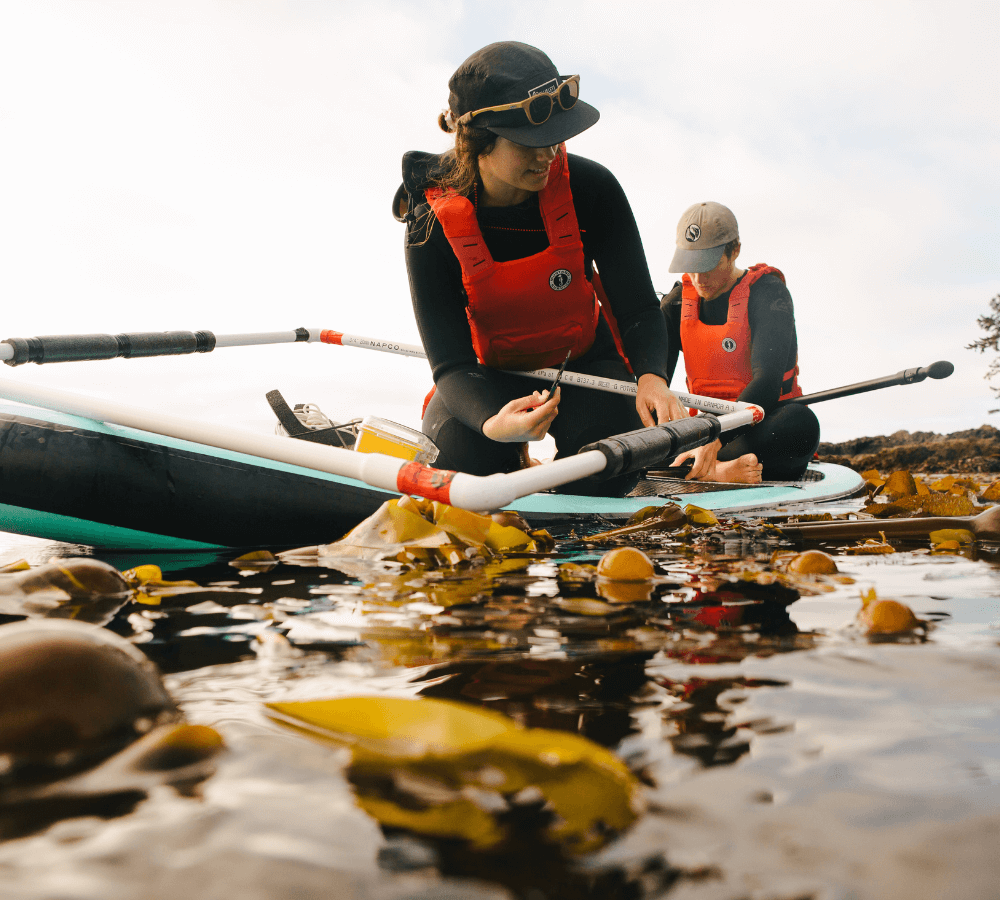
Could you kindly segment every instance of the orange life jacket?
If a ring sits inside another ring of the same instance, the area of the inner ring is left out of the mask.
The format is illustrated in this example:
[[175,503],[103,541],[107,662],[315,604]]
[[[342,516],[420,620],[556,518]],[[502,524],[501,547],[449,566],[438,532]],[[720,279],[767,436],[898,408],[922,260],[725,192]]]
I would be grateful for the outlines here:
[[[716,326],[703,323],[699,318],[700,299],[689,275],[685,274],[682,281],[682,306],[680,330],[689,393],[735,401],[753,378],[751,363],[751,333],[748,317],[749,289],[764,274],[774,274],[784,282],[784,276],[778,269],[764,264],[757,264],[749,267],[740,281],[731,291],[726,324]],[[784,400],[803,395],[797,381],[798,369],[798,363],[784,375],[779,399]]]
[[569,351],[571,360],[587,352],[594,340],[600,311],[593,284],[587,279],[582,241],[570,190],[568,165],[564,144],[553,160],[547,184],[539,193],[539,205],[549,245],[545,250],[525,258],[496,263],[489,252],[477,220],[475,207],[468,198],[438,187],[427,190],[425,195],[461,265],[463,285],[468,297],[467,311],[474,350],[481,363],[495,368],[524,370],[561,365]]

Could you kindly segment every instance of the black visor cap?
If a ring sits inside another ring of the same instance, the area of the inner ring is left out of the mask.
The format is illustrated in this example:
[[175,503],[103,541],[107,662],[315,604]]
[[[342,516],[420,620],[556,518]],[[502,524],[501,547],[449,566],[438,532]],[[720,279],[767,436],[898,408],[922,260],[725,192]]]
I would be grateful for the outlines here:
[[531,124],[522,110],[485,113],[474,118],[470,124],[475,127],[484,128],[517,144],[530,147],[542,147],[558,145],[588,129],[600,119],[600,113],[596,108],[578,99],[572,109],[564,110],[556,104],[549,118],[539,126]]

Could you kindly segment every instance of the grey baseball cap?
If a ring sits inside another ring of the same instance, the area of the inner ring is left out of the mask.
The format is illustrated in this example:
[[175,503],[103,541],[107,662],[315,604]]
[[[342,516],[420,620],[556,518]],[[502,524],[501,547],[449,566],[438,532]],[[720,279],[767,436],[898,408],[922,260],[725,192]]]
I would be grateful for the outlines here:
[[712,270],[721,260],[726,244],[739,238],[738,226],[735,216],[727,207],[715,202],[696,203],[686,210],[678,223],[676,235],[676,249],[669,268],[670,273],[704,273]]

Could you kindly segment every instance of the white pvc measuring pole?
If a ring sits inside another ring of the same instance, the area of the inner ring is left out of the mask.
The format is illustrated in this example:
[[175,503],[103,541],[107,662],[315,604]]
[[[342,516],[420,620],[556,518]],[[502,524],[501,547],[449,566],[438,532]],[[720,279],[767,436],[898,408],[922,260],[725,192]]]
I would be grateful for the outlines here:
[[[188,420],[107,400],[0,378],[0,397],[104,422],[350,478],[387,491],[414,494],[475,511],[498,509],[527,494],[548,490],[603,471],[608,462],[600,451],[594,450],[511,473],[477,476],[440,470],[377,453],[363,453],[276,436],[252,433],[217,425]],[[718,418],[723,431],[753,422],[762,412],[754,407]]]
[[[426,359],[426,354],[419,345],[385,341],[374,338],[331,331],[323,331],[321,337],[322,342],[337,345],[356,347],[407,356]],[[561,377],[561,383],[578,385],[587,388],[613,393],[635,396],[637,392],[637,383],[611,379],[601,378],[565,370]],[[684,406],[718,414],[734,413],[749,408],[750,404],[676,392],[675,395]],[[551,382],[557,374],[557,368],[545,368],[529,371],[506,370],[511,374]]]
[[74,415],[350,478],[395,493],[413,493],[472,510],[497,509],[526,494],[558,487],[571,481],[602,471],[606,464],[603,454],[593,451],[514,473],[479,476],[447,472],[378,453],[364,453],[271,435],[252,433],[217,425],[188,420],[108,400],[0,378],[0,397]]
[[321,342],[322,329],[311,329],[302,329],[308,332],[308,336],[304,341],[296,331],[220,335],[215,335],[215,348],[226,347],[249,346],[284,343],[290,343]]
[[[303,328],[293,331],[214,335],[214,348],[252,346],[286,343],[300,343],[317,342],[375,350],[414,358],[427,359],[422,346],[339,332],[327,329]],[[602,378],[564,370],[560,382],[607,392],[635,396],[637,392],[636,382]],[[724,414],[746,409],[749,404],[675,392],[678,399],[684,406],[718,414]],[[554,367],[527,371],[508,370],[513,374],[551,383],[558,371]],[[0,363],[15,358],[15,349],[11,344],[0,342]],[[143,358],[172,354],[154,353]],[[178,355],[189,355],[193,350]]]

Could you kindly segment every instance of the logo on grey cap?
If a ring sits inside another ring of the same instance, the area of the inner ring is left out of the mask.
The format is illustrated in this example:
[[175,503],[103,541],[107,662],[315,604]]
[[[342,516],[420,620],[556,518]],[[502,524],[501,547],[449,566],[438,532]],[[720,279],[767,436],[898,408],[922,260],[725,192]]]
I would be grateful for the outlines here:
[[561,291],[568,287],[572,279],[571,273],[565,269],[558,269],[551,274],[549,280],[549,284],[552,289],[556,291]]
[[722,348],[728,353],[734,352],[737,348],[737,344],[735,340],[730,337],[726,337],[722,342]]
[[701,227],[697,224],[692,224],[687,227],[685,234],[686,240],[689,242],[697,242],[701,235]]

